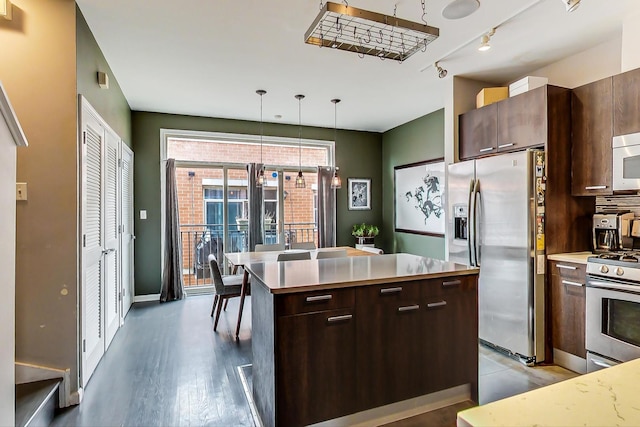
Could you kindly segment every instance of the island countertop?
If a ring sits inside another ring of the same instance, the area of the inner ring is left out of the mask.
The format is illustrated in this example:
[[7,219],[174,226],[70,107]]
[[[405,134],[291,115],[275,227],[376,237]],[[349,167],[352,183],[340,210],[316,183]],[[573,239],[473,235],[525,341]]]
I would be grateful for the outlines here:
[[244,266],[252,274],[252,280],[257,280],[265,285],[271,294],[281,294],[349,287],[423,279],[479,274],[478,268],[450,262],[408,254],[399,253],[393,254],[353,257],[330,258],[317,260],[303,260],[282,262],[254,263]]

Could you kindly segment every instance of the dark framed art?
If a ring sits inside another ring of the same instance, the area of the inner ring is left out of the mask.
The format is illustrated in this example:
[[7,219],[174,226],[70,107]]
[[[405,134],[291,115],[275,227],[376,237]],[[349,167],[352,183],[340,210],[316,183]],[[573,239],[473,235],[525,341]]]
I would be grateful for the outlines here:
[[349,210],[371,210],[371,179],[365,178],[348,178],[348,198],[349,196],[348,207]]
[[444,236],[446,216],[444,210],[444,180],[445,164],[442,158],[394,167],[394,209],[395,231],[434,236]]

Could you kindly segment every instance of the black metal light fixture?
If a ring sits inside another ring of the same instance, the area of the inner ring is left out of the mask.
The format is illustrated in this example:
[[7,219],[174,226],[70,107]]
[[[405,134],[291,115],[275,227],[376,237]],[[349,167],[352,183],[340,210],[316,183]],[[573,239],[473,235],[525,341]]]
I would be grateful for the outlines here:
[[256,178],[256,186],[260,187],[266,184],[266,179],[264,171],[263,156],[263,97],[267,92],[264,90],[257,90],[256,92],[260,97],[260,159],[261,167]]
[[302,173],[301,166],[301,100],[306,97],[303,95],[299,94],[294,96],[298,100],[299,106],[299,171],[295,181],[295,188],[306,188],[305,180]]
[[[342,185],[341,184],[341,179],[338,174],[339,167],[335,167],[334,174],[332,178],[330,187],[333,189],[340,189]],[[338,99],[332,99],[331,101],[334,105],[334,142],[337,142],[337,104],[342,100]]]

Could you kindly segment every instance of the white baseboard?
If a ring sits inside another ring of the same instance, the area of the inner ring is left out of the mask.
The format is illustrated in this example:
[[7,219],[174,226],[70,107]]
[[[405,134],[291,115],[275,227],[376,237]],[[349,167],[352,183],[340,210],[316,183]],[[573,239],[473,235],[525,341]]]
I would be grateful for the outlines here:
[[71,392],[71,388],[70,369],[65,370],[19,362],[15,362],[15,384],[21,384],[51,379],[62,379],[59,390],[59,407],[62,408],[77,404],[81,399],[81,392]]
[[135,303],[144,302],[150,302],[155,301],[159,302],[160,300],[160,294],[148,294],[146,295],[138,295],[134,296],[133,302]]

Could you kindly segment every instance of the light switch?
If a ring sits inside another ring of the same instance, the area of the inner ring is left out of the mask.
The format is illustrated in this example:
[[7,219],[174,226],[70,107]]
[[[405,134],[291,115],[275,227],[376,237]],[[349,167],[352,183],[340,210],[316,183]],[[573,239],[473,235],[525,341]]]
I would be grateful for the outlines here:
[[146,220],[147,218],[147,211],[145,210],[140,210],[140,219],[142,220]]
[[27,200],[27,183],[16,183],[16,200],[20,201],[21,200]]

